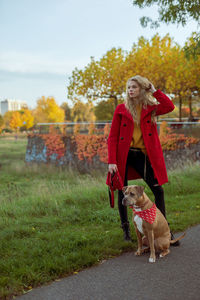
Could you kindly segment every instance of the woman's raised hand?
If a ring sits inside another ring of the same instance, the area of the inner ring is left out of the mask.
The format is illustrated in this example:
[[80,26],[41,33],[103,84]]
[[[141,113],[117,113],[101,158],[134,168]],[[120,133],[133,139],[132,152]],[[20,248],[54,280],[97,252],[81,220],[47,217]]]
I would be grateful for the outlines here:
[[117,165],[115,164],[109,164],[108,168],[110,173],[112,174],[112,173],[117,171]]
[[150,87],[149,91],[153,93],[156,91],[156,90],[153,84],[151,83],[150,82]]

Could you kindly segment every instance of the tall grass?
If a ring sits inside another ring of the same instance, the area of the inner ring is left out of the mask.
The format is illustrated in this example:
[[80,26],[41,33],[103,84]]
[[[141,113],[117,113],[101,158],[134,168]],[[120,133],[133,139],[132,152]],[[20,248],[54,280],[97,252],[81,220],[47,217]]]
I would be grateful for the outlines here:
[[[0,240],[0,299],[11,299],[13,295],[22,294],[33,287],[80,270],[85,267],[98,263],[103,259],[117,255],[125,251],[133,250],[136,246],[136,237],[132,226],[133,243],[124,242],[116,202],[115,209],[109,208],[107,188],[105,184],[106,172],[99,173],[95,170],[90,174],[80,174],[74,170],[65,169],[50,165],[27,165],[24,161],[26,144],[25,140],[9,141],[1,139],[0,144]],[[198,165],[191,165],[185,169],[169,172],[169,183],[165,185],[166,206],[168,219],[172,230],[177,231],[199,223],[200,210],[199,201],[200,192],[199,187],[200,170]],[[153,199],[151,191],[145,185],[145,192]],[[136,183],[146,185],[140,180]],[[129,210],[129,219],[131,219],[131,210]]]

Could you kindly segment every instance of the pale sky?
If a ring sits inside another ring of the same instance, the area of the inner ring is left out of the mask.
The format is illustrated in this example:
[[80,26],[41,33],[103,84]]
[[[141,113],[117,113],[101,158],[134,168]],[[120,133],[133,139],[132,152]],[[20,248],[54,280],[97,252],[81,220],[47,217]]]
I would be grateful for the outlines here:
[[90,57],[94,56],[97,60],[113,47],[120,47],[124,50],[130,50],[133,44],[137,42],[140,36],[150,39],[158,32],[161,37],[168,33],[173,37],[176,42],[183,46],[187,38],[192,32],[197,30],[197,22],[190,21],[185,27],[174,25],[161,25],[161,27],[155,30],[147,28],[143,28],[140,24],[139,20],[143,15],[157,18],[157,7],[142,9],[132,6],[132,0],[0,0],[0,39],[1,43],[0,52],[0,100],[7,98],[26,101],[30,108],[35,108],[37,99],[43,96],[54,96],[58,104],[68,101],[67,96],[67,87],[68,79],[75,67],[82,68],[90,62]]

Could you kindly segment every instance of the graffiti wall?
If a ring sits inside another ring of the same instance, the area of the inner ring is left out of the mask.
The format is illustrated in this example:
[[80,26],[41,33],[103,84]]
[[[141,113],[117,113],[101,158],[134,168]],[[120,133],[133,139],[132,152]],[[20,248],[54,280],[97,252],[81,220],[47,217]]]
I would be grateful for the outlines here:
[[[28,142],[25,160],[26,162],[51,163],[73,167],[81,171],[87,171],[92,168],[104,169],[107,168],[107,135],[86,134],[70,135],[69,136],[61,134],[30,134],[28,137]],[[199,139],[189,138],[184,139],[182,135],[176,138],[174,135],[171,139],[166,137],[163,141],[162,146],[167,169],[173,169],[183,165],[187,161],[200,161],[200,143]]]

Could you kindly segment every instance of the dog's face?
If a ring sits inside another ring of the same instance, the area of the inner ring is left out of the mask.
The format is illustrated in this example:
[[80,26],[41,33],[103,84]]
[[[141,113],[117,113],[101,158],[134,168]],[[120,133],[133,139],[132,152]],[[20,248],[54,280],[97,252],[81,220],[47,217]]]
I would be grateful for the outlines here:
[[144,187],[140,186],[133,185],[129,186],[123,187],[122,192],[123,190],[124,197],[122,201],[122,204],[125,206],[133,206],[140,207],[140,203],[142,202],[143,198]]

